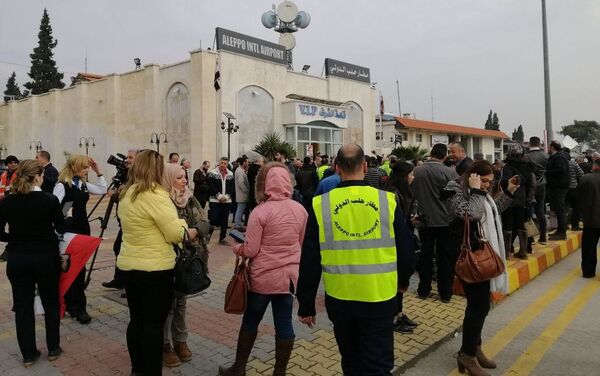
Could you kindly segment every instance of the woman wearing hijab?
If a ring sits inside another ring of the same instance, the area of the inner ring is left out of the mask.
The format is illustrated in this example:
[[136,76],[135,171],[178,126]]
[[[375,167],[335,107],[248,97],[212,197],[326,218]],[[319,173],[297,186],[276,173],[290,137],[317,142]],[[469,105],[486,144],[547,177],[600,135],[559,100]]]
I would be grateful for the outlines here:
[[[176,164],[166,164],[162,180],[162,184],[169,194],[176,207],[179,218],[184,219],[188,226],[188,232],[198,254],[204,262],[208,264],[208,249],[203,237],[210,231],[210,226],[204,219],[204,210],[187,185],[187,181],[184,167]],[[167,367],[176,367],[192,359],[192,354],[187,345],[188,332],[186,324],[186,296],[176,292],[164,326],[163,362]],[[171,345],[171,338],[174,344]]]
[[246,233],[246,241],[233,246],[234,253],[250,259],[248,301],[239,332],[235,362],[229,367],[219,367],[219,376],[239,376],[246,375],[246,365],[257,335],[257,329],[270,302],[272,307],[275,330],[275,362],[273,375],[278,376],[285,375],[295,338],[292,322],[293,299],[297,284],[301,251],[308,215],[303,206],[292,199],[292,186],[290,173],[285,164],[278,162],[272,162],[262,167],[257,177],[256,194],[258,205],[251,213]]
[[[486,161],[476,161],[456,180],[449,181],[441,196],[446,203],[451,220],[450,227],[450,240],[452,249],[458,254],[463,240],[465,215],[471,223],[471,230],[470,237],[473,251],[478,249],[480,236],[477,231],[480,226],[486,238],[492,248],[505,263],[504,244],[501,215],[510,205],[519,186],[516,178],[510,179],[506,187],[501,190],[494,199],[489,193],[494,179],[494,172],[491,164]],[[464,289],[467,302],[464,316],[462,345],[457,358],[458,368],[462,374],[466,368],[470,375],[485,376],[490,376],[483,368],[493,369],[497,367],[496,363],[484,354],[481,347],[482,342],[481,335],[485,320],[490,308],[490,292],[508,293],[508,283],[507,272],[495,278],[477,283],[468,283],[461,280]]]

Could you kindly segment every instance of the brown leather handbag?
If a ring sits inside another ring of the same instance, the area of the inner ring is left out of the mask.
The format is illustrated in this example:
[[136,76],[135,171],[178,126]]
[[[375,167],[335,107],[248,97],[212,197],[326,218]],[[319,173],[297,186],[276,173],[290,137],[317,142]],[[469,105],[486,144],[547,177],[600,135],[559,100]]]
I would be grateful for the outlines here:
[[249,267],[247,258],[243,258],[239,256],[236,256],[236,260],[234,273],[226,289],[224,305],[224,312],[232,314],[242,314],[245,312],[247,304],[247,292],[249,287],[248,270]]
[[494,251],[484,235],[480,223],[479,226],[479,249],[472,250],[470,242],[470,222],[467,214],[465,215],[463,241],[461,248],[461,252],[455,266],[455,273],[461,280],[467,283],[477,283],[492,279],[502,274],[505,270],[505,265],[499,255]]

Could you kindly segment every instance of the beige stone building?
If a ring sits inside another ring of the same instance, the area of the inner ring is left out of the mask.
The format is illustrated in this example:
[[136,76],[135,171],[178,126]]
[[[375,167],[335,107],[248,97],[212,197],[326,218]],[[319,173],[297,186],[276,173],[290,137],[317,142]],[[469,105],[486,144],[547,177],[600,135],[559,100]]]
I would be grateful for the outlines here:
[[[160,143],[161,154],[176,152],[192,161],[195,169],[204,160],[214,161],[227,153],[227,134],[221,130],[221,122],[227,122],[224,112],[231,113],[240,129],[231,135],[231,153],[232,159],[251,150],[265,132],[274,130],[295,146],[300,157],[310,151],[331,154],[343,143],[357,142],[369,150],[375,147],[375,131],[371,121],[375,116],[375,92],[370,83],[369,69],[329,59],[326,63],[326,77],[320,77],[290,70],[281,56],[282,46],[218,28],[217,51],[191,50],[189,60],[169,65],[148,64],[137,70],[88,80],[82,80],[70,87],[0,105],[0,141],[8,150],[1,155],[13,154],[21,158],[35,156],[35,144],[39,141],[59,168],[64,162],[64,153],[86,153],[79,145],[81,137],[93,137],[96,147],[90,149],[90,155],[102,162],[111,154],[134,148],[156,148],[150,142],[152,133],[166,132],[168,143]],[[220,75],[218,91],[214,88],[217,65]]]

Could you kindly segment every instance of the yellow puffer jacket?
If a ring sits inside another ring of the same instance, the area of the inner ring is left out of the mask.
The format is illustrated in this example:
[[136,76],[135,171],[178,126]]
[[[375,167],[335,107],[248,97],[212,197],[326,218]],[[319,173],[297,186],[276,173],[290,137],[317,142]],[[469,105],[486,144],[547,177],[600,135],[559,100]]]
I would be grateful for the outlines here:
[[177,211],[167,192],[161,187],[157,187],[154,192],[150,191],[139,194],[134,202],[131,201],[131,194],[135,188],[134,184],[119,201],[118,213],[123,231],[123,240],[120,253],[117,260],[117,265],[121,270],[158,271],[173,269],[175,264],[175,253],[173,249],[173,243],[181,243],[184,232],[187,227],[185,220],[178,217]]

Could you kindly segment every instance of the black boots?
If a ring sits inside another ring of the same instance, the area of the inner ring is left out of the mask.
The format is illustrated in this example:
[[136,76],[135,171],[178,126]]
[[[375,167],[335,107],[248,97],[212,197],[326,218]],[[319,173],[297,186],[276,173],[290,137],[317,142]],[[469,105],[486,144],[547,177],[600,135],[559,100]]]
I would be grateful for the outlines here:
[[226,368],[219,365],[219,376],[246,376],[246,365],[255,341],[258,332],[251,332],[240,330],[237,346],[236,357],[234,364],[230,367]]
[[511,252],[513,241],[512,235],[512,231],[508,231],[504,230],[501,232],[503,233],[503,237],[505,249],[505,256],[507,260],[509,259]]
[[276,338],[275,359],[275,364],[273,374],[273,376],[285,376],[289,359],[294,345],[294,339],[287,340]]

